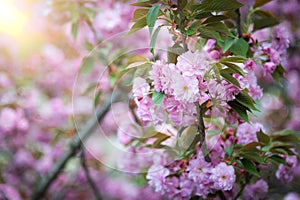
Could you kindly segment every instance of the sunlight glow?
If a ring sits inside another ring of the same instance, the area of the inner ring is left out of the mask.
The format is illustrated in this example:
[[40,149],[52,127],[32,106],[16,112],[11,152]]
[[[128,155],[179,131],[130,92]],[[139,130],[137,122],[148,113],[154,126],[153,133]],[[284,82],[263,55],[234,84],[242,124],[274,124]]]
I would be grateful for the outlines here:
[[0,0],[0,33],[4,33],[8,34],[12,36],[21,36],[24,28],[27,22],[28,18],[25,14],[20,11],[13,3],[13,1],[9,0]]

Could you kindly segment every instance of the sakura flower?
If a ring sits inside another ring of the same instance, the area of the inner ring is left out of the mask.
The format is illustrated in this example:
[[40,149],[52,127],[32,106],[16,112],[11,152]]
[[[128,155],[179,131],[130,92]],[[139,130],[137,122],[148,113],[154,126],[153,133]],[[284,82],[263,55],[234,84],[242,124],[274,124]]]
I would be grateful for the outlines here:
[[259,99],[263,96],[262,88],[258,85],[251,85],[249,88],[249,94],[254,100]]
[[245,68],[249,70],[253,70],[255,66],[255,65],[254,61],[249,59],[250,60],[247,60],[245,64]]
[[171,87],[174,91],[173,93],[175,97],[176,100],[190,102],[190,103],[193,102],[197,101],[199,93],[198,83],[198,79],[195,77],[185,77],[179,74],[180,73],[175,73],[173,74],[172,75],[172,80]]
[[231,190],[235,181],[236,177],[234,172],[234,168],[232,166],[228,166],[226,163],[222,162],[221,163],[211,170],[212,176],[211,174],[210,179],[213,183],[213,188],[217,190]]
[[212,168],[211,163],[209,163],[205,161],[203,156],[190,160],[187,169],[189,172],[188,176],[196,183],[198,184],[207,185],[211,183],[210,179],[209,178],[211,173],[210,173]]
[[238,87],[230,83],[226,83],[228,82],[224,83],[225,89],[225,97],[226,101],[230,101],[234,99],[235,99],[235,94],[236,96],[239,92],[240,91]]
[[266,62],[264,65],[264,76],[267,76],[265,75],[273,73],[276,68],[276,64],[272,62]]
[[162,91],[162,85],[161,80],[162,74],[162,70],[165,66],[165,64],[161,61],[160,60],[156,61],[152,66],[152,70],[149,73],[149,78],[153,80],[152,84],[154,85],[154,89],[157,91]]
[[295,156],[288,156],[287,158],[286,156],[286,161],[288,165],[289,166],[286,166],[282,164],[280,164],[278,170],[276,172],[276,177],[284,183],[289,183],[293,178],[293,167],[294,169],[297,165],[297,157]]
[[7,132],[11,131],[15,128],[18,118],[18,116],[16,112],[12,109],[8,107],[4,107],[6,108],[3,108],[0,114],[0,131]]
[[183,76],[192,76],[197,75],[203,77],[209,68],[211,61],[208,54],[207,53],[202,51],[202,52],[197,51],[193,53],[190,51],[187,52],[179,56],[177,60],[177,66],[178,70],[182,73]]
[[162,70],[161,82],[162,86],[162,91],[166,93],[167,94],[172,94],[173,90],[174,90],[171,86],[172,81],[174,80],[172,75],[175,73],[177,73],[177,68],[175,64],[171,63],[169,64],[167,64],[166,67],[163,67]]
[[162,166],[158,166],[154,165],[149,168],[149,169],[146,177],[150,186],[154,188],[155,192],[159,192],[162,194],[164,194],[167,186],[167,180],[166,178],[170,173],[169,169],[166,168]]
[[209,52],[209,55],[211,59],[215,60],[219,60],[220,59],[220,55],[221,53],[217,50],[211,50],[213,51]]
[[208,39],[203,49],[203,50],[208,52],[212,51],[215,46],[216,42],[216,40],[214,39]]
[[150,86],[146,81],[146,80],[140,77],[138,77],[134,79],[133,83],[132,94],[133,92],[133,97],[143,97],[147,96],[150,90]]
[[248,144],[248,143],[257,141],[256,132],[257,132],[261,129],[264,130],[262,125],[258,123],[255,123],[251,125],[247,123],[243,123],[239,125],[237,129],[237,132],[236,136],[238,140],[238,144]]
[[292,192],[288,193],[286,196],[285,195],[283,200],[300,200],[300,196],[296,193],[295,192]]

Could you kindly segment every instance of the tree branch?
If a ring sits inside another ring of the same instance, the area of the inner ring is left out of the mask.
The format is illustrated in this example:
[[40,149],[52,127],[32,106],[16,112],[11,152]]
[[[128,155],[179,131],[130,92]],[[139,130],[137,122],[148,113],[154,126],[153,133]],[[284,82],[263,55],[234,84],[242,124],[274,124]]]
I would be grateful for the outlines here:
[[185,52],[188,51],[188,47],[186,43],[187,35],[185,33],[184,34],[182,30],[184,30],[185,26],[185,17],[181,9],[181,6],[182,0],[177,0],[177,7],[180,18],[180,22],[179,27],[181,30],[182,37],[182,41],[183,47]]
[[120,99],[120,95],[117,91],[116,94],[109,97],[107,99],[99,109],[96,114],[96,117],[92,117],[87,123],[85,127],[81,131],[77,130],[77,134],[75,134],[70,143],[68,151],[58,160],[53,168],[48,174],[45,178],[44,177],[38,185],[36,190],[33,194],[30,199],[33,200],[37,200],[42,198],[47,191],[48,189],[64,167],[69,160],[71,158],[72,158],[81,147],[84,140],[89,137],[99,121],[101,121],[110,108],[111,104],[119,100]]
[[241,17],[240,10],[238,9],[235,11],[236,15],[236,25],[239,39],[240,38],[244,37],[243,36],[242,30],[241,27]]
[[97,186],[93,180],[91,176],[88,168],[86,164],[86,160],[84,150],[82,147],[81,158],[81,164],[84,170],[85,174],[85,175],[89,184],[90,185],[97,200],[101,200],[103,199],[97,187]]
[[200,104],[197,102],[194,104],[196,105],[197,115],[198,125],[197,123],[197,128],[200,139],[201,150],[203,155],[206,162],[211,162],[211,160],[208,154],[209,154],[209,150],[207,148],[205,138],[206,133],[205,132],[205,127],[203,119],[203,115]]

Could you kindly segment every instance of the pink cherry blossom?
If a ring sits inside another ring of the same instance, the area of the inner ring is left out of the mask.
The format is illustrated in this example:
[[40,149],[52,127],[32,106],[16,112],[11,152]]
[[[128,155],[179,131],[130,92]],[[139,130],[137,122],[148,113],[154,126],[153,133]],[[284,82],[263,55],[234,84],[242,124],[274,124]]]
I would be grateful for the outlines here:
[[209,69],[212,62],[209,57],[209,55],[205,52],[204,51],[198,52],[200,51],[193,52],[189,51],[179,56],[177,60],[177,67],[180,72],[181,72],[183,76],[192,76],[197,75],[199,76],[204,77],[204,75]]
[[229,166],[223,162],[222,162],[219,164],[211,170],[212,175],[211,173],[210,179],[213,183],[213,188],[217,190],[231,190],[236,179],[236,174],[235,176],[234,168],[231,166]]

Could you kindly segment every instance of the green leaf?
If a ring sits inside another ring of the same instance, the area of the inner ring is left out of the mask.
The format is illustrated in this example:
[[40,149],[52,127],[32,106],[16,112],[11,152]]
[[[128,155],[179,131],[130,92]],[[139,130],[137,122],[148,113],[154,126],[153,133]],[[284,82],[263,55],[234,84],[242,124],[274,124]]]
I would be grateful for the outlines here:
[[274,17],[272,18],[276,17],[269,11],[265,10],[258,9],[260,10],[257,10],[253,13],[255,14],[254,17],[256,17],[260,18],[261,16],[261,18],[270,17]]
[[247,112],[247,108],[238,102],[234,100],[232,101],[227,102],[234,111],[244,120],[249,123],[248,115]]
[[267,3],[273,0],[256,0],[253,6],[253,8],[259,7],[262,6]]
[[243,38],[239,38],[238,40],[234,41],[234,43],[232,45],[229,49],[229,51],[239,56],[241,56],[246,57],[247,51],[248,53],[249,45]]
[[134,74],[134,78],[139,77],[143,77],[141,78],[147,79],[149,76],[149,72],[152,68],[151,69],[151,65],[147,65],[140,68],[137,68],[137,69]]
[[78,33],[78,22],[77,21],[73,23],[72,24],[71,31],[74,41],[77,37]]
[[265,163],[263,159],[258,153],[250,151],[245,151],[247,152],[240,152],[239,155],[240,156],[254,162],[258,163],[263,164]]
[[244,76],[244,72],[238,65],[228,62],[220,62],[225,65],[236,73],[241,75]]
[[205,12],[198,13],[195,15],[195,19],[199,19],[198,20],[202,19],[212,16],[214,16],[209,12],[203,11]]
[[270,149],[270,152],[278,154],[291,155],[295,155],[295,153],[289,149],[287,148],[279,148],[281,147],[277,148]]
[[220,70],[220,74],[224,79],[225,80],[228,82],[233,84],[239,87],[240,87],[240,85],[238,81],[232,76],[232,72],[233,72],[231,69],[227,68],[225,69]]
[[221,63],[225,62],[229,62],[244,63],[245,61],[245,59],[240,57],[230,56],[232,57],[227,57],[220,60]]
[[150,65],[150,62],[148,61],[137,61],[139,62],[135,62],[128,65],[124,70],[124,71],[127,70],[137,68],[146,67]]
[[216,31],[220,33],[222,33],[229,36],[234,37],[234,35],[230,32],[228,28],[224,23],[220,22],[214,22],[210,23],[204,26],[205,28]]
[[225,149],[224,148],[225,153],[229,156],[231,155],[234,149],[234,145],[232,143],[230,146]]
[[256,135],[258,139],[258,141],[264,144],[268,144],[270,141],[270,137],[266,134],[262,132],[264,131],[261,130],[257,132]]
[[153,4],[158,2],[160,0],[150,0],[146,1],[138,2],[131,4],[132,6],[147,7],[151,7],[152,5]]
[[153,148],[162,148],[165,146],[161,145],[161,143],[171,137],[169,136],[161,133],[157,133],[154,137],[158,139],[150,146]]
[[186,35],[189,36],[193,35],[197,32],[196,31],[193,27],[189,27],[188,30],[185,31]]
[[199,36],[203,38],[214,39],[216,39],[219,43],[219,41],[223,41],[223,40],[220,35],[217,31],[205,28],[206,27],[202,27],[198,29],[199,33]]
[[254,33],[257,29],[258,30],[268,27],[271,27],[276,25],[280,23],[279,22],[276,18],[272,17],[265,17],[263,18],[254,18],[253,21],[254,25],[253,30]]
[[85,75],[86,75],[93,70],[94,64],[94,58],[89,56],[84,58],[83,59],[80,69],[80,73],[81,72]]
[[200,4],[197,8],[198,10],[202,10],[207,12],[211,12],[215,11],[217,12],[231,10],[235,10],[244,5],[234,0],[202,0]]
[[282,130],[277,132],[276,132],[271,135],[271,137],[273,141],[286,142],[300,142],[300,140],[295,133],[295,131],[291,130]]
[[220,42],[218,43],[222,49],[224,53],[225,52],[234,44],[234,39],[231,37],[229,37],[225,39],[224,42]]
[[288,166],[288,164],[285,160],[285,159],[277,155],[273,155],[268,158],[269,159],[277,164],[282,164],[286,166]]
[[236,95],[236,99],[238,102],[246,107],[247,107],[253,110],[257,110],[257,108],[255,106],[255,101],[247,94],[243,92],[239,92],[239,93],[240,94]]
[[143,17],[141,18],[135,22],[127,34],[126,34],[127,36],[130,35],[135,32],[141,29],[147,25],[146,18],[147,17]]
[[150,51],[154,56],[154,50],[158,34],[162,26],[158,26],[154,32],[151,38],[150,45]]
[[283,148],[287,149],[294,148],[294,146],[289,143],[281,142],[277,141],[273,141],[275,142],[272,142],[269,148],[269,150],[273,149],[274,148]]
[[132,21],[136,21],[144,17],[146,17],[147,13],[148,13],[149,9],[145,8],[139,8],[134,11]]
[[93,9],[86,7],[84,7],[84,12],[87,17],[89,20],[90,21],[92,21],[93,20],[95,15],[95,11]]
[[214,15],[210,17],[209,17],[203,22],[201,23],[203,24],[207,24],[217,22],[219,22],[223,20],[228,19],[228,17],[223,15]]
[[174,63],[174,65],[177,61],[177,57],[182,54],[184,53],[184,51],[183,46],[182,48],[179,44],[175,43],[172,47],[168,47],[167,57],[168,59],[168,63]]
[[248,151],[255,150],[256,152],[257,148],[255,147],[262,146],[262,143],[258,142],[252,142],[250,143],[249,143],[243,146],[241,150],[244,151]]
[[94,98],[94,106],[96,107],[98,105],[100,98],[102,94],[102,92],[101,91],[97,91],[97,92]]
[[160,106],[163,100],[166,95],[164,93],[160,92],[154,91],[152,95],[152,99],[155,105]]
[[272,76],[277,83],[282,86],[281,82],[280,81],[281,78],[284,78],[284,73],[285,75],[286,71],[283,67],[282,65],[278,65],[272,74]]
[[254,175],[258,177],[260,177],[260,176],[254,164],[250,160],[246,159],[242,159],[241,161],[244,167],[245,171],[249,172],[249,173]]
[[146,22],[149,28],[150,36],[152,33],[152,31],[158,16],[160,10],[161,4],[157,4],[155,5],[149,9],[149,10],[146,17]]

